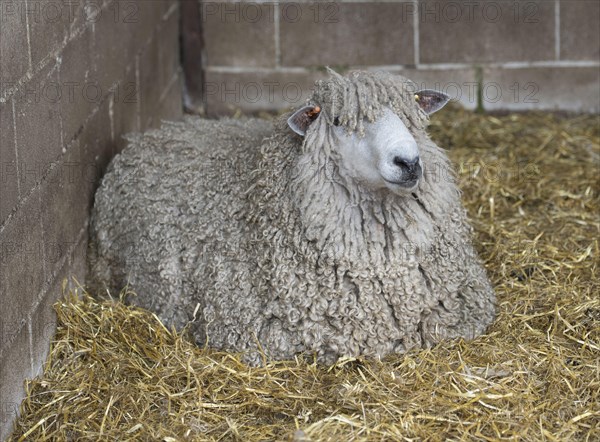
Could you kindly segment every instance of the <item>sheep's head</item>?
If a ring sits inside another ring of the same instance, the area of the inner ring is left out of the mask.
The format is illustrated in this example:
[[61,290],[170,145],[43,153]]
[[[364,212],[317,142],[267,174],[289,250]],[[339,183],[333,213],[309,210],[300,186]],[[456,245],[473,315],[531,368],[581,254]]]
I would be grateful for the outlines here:
[[[317,84],[311,105],[299,109],[289,117],[288,124],[293,131],[307,138],[305,142],[309,149],[327,148],[340,173],[372,189],[387,189],[400,194],[413,191],[417,186],[422,174],[423,165],[419,155],[419,147],[415,137],[423,129],[427,116],[443,107],[449,99],[444,93],[428,90],[419,91],[411,90],[407,79],[384,74],[358,72],[347,78],[336,74],[330,79]],[[322,136],[313,136],[320,131]]]

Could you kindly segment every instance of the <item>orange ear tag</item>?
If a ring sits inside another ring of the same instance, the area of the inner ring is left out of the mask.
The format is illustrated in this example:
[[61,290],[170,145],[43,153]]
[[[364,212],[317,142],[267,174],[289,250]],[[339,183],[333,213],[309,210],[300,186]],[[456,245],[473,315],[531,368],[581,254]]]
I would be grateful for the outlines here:
[[312,110],[307,113],[307,114],[309,118],[313,118],[317,116],[320,113],[321,109],[319,106],[315,106]]

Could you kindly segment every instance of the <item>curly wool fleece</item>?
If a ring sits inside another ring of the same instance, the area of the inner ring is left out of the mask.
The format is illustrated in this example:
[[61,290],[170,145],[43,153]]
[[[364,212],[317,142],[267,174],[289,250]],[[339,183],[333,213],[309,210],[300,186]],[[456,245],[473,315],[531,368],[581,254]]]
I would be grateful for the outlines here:
[[[356,73],[347,78],[336,75],[317,83],[311,101],[323,110],[303,139],[291,132],[283,118],[274,124],[259,120],[230,120],[210,121],[188,116],[183,123],[165,123],[162,128],[131,139],[128,147],[114,159],[98,191],[92,217],[89,256],[92,287],[118,290],[127,284],[139,294],[130,301],[157,313],[162,320],[181,329],[188,323],[196,342],[223,349],[246,352],[246,360],[253,365],[261,362],[258,344],[270,359],[287,359],[299,352],[314,352],[321,362],[331,363],[341,356],[382,356],[416,347],[430,346],[444,338],[460,337],[471,338],[482,333],[494,318],[494,293],[470,241],[471,231],[457,190],[446,154],[428,138],[424,130],[427,118],[414,101],[414,93],[406,79],[385,74]],[[376,119],[383,106],[389,106],[404,122],[419,144],[424,173],[415,193],[402,197],[385,190],[372,191],[349,179],[337,168],[338,154],[329,134],[334,116],[350,131],[360,131],[362,123]]]

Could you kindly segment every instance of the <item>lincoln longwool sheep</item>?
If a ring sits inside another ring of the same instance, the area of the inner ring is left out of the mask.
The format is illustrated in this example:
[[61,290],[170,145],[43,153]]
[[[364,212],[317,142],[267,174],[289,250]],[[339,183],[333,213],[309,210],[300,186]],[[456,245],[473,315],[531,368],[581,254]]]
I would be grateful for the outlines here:
[[260,364],[263,351],[267,358],[286,359],[304,351],[329,364],[342,356],[380,356],[433,345],[443,338],[472,338],[482,333],[494,318],[495,295],[470,240],[471,232],[447,156],[424,132],[428,114],[446,104],[447,96],[433,91],[415,91],[411,81],[384,73],[355,72],[346,77],[330,72],[330,79],[318,81],[308,105],[276,122],[225,119],[216,122],[188,116],[183,123],[165,123],[162,128],[131,139],[128,147],[114,159],[97,193],[92,217],[89,256],[91,286],[116,291],[127,285],[138,294],[131,301],[154,312],[168,324],[181,328],[187,325],[197,343],[245,353],[248,363]]

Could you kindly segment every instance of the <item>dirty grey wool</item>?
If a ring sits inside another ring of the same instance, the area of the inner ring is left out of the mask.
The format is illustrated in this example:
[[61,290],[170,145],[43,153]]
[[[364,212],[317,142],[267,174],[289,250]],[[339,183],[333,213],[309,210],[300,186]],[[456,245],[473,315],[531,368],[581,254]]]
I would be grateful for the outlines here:
[[[160,129],[130,138],[128,147],[113,160],[97,193],[91,221],[89,255],[89,284],[92,289],[117,291],[127,284],[138,294],[130,301],[154,312],[166,323],[182,329],[187,323],[197,343],[245,353],[250,364],[261,363],[260,348],[270,359],[290,359],[298,352],[315,353],[320,361],[330,363],[342,356],[383,356],[417,347],[428,347],[448,337],[472,338],[484,332],[494,317],[494,293],[471,242],[471,233],[448,157],[425,133],[427,118],[415,102],[413,85],[404,78],[387,74],[358,72],[346,78],[336,74],[317,83],[311,101],[323,110],[302,139],[285,126],[286,116],[272,123],[256,119],[211,121],[189,116],[181,123],[164,123]],[[404,121],[419,145],[424,174],[416,192],[402,197],[385,190],[371,190],[353,181],[338,168],[339,155],[329,133],[334,116],[350,131],[360,132],[365,121],[374,121],[384,106],[388,106]]]

